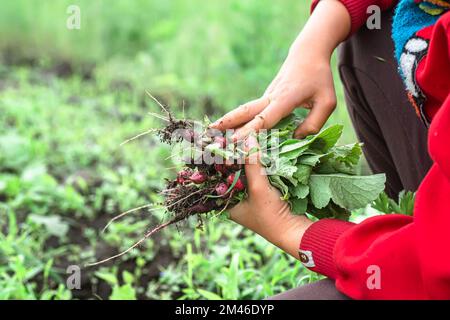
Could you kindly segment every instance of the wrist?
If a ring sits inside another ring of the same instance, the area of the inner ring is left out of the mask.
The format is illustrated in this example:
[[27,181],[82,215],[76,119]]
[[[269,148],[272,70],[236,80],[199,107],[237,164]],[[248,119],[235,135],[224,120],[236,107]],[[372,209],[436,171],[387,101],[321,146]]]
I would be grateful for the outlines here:
[[329,64],[331,60],[332,55],[334,51],[335,47],[319,41],[315,41],[311,39],[310,35],[304,34],[300,34],[299,36],[289,49],[288,59],[291,59],[296,62],[302,61],[306,63],[325,63]]
[[338,45],[347,38],[351,30],[351,18],[349,13],[345,6],[338,0],[321,0],[318,4],[305,26],[291,47],[290,52],[294,53],[303,50],[311,53],[311,57],[323,57],[329,60],[332,54]]
[[261,235],[273,244],[287,253],[298,259],[298,248],[304,233],[313,222],[304,215],[298,215],[290,214],[285,216],[277,223],[272,225],[270,229],[265,228],[264,230],[270,230],[270,234],[259,234]]
[[309,227],[313,222],[304,215],[296,216],[295,214],[283,233],[281,233],[282,239],[280,248],[298,260],[298,253],[299,245],[304,234]]

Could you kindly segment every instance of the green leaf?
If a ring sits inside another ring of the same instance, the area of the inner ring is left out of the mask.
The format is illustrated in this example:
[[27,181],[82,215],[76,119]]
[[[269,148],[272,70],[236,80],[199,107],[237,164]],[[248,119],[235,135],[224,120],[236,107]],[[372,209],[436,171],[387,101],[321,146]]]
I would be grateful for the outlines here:
[[284,157],[280,157],[282,158],[277,158],[273,159],[270,167],[266,169],[267,174],[270,175],[274,175],[282,177],[287,179],[294,185],[298,184],[297,183],[297,182],[293,177],[297,170],[297,166],[291,164],[290,160]]
[[108,298],[111,300],[136,300],[136,293],[135,289],[130,285],[132,284],[124,284],[126,285],[118,286],[114,286],[110,297]]
[[119,282],[118,281],[115,275],[111,273],[107,272],[98,271],[96,272],[95,273],[96,277],[97,277],[105,281],[109,284],[111,285],[115,285]]
[[372,207],[382,213],[388,214],[393,213],[404,214],[412,216],[414,211],[415,197],[415,193],[410,191],[403,191],[399,192],[398,203],[389,197],[386,193],[382,192],[377,199],[373,202]]
[[208,128],[212,122],[211,121],[207,115],[204,115],[203,124],[204,127]]
[[122,274],[122,277],[125,283],[128,284],[132,284],[134,280],[134,278],[133,274],[128,271],[124,270]]
[[309,136],[305,139],[301,140],[295,139],[291,139],[287,140],[280,144],[280,156],[282,156],[292,160],[297,158],[305,152],[308,148],[314,150],[325,153],[326,152],[335,145],[341,136],[343,127],[342,125],[333,125],[323,130],[316,135]]
[[220,296],[212,292],[201,289],[197,289],[198,293],[202,296],[208,300],[224,300]]
[[330,201],[328,205],[323,208],[319,209],[315,207],[310,203],[308,205],[307,212],[308,214],[313,216],[318,219],[331,218],[338,219],[346,221],[348,221],[348,220],[350,216],[350,211],[344,208],[342,208],[331,201]]
[[293,176],[296,180],[297,179],[300,184],[307,184],[309,180],[310,175],[312,171],[312,167],[308,165],[297,164],[297,169]]
[[400,213],[412,216],[414,212],[415,200],[415,193],[410,191],[406,191],[404,190],[399,193],[399,203],[400,211],[397,213]]
[[294,198],[289,200],[291,207],[291,211],[295,214],[303,214],[307,212],[308,199],[305,198],[303,199]]
[[310,175],[310,196],[312,203],[315,207],[319,209],[323,208],[328,205],[330,201],[332,196],[331,191],[329,186],[330,184],[330,178],[318,175]]
[[282,131],[287,130],[291,130],[295,129],[295,121],[301,119],[298,117],[293,113],[292,113],[280,121],[279,121],[277,125],[272,128],[278,130]]
[[334,154],[334,156],[336,160],[345,164],[349,166],[353,166],[358,164],[361,156],[362,154],[362,144],[360,143],[355,143],[353,144],[335,147],[331,150]]
[[358,169],[357,165],[359,161],[362,154],[361,144],[359,143],[349,145],[341,146],[331,148],[328,153],[322,155],[320,162],[315,168],[315,173],[325,174],[344,173],[350,175],[355,175]]
[[336,144],[342,134],[343,126],[341,125],[333,125],[321,131],[319,134],[315,135],[311,141],[310,146],[311,149],[326,152]]
[[290,189],[291,194],[295,197],[301,199],[305,198],[308,196],[309,192],[309,185],[299,184],[298,185]]
[[214,143],[207,145],[204,149],[205,151],[210,153],[211,155],[215,155],[219,156],[224,159],[233,159],[235,155],[233,152],[222,148],[220,144],[216,143]]
[[313,167],[318,164],[318,163],[323,156],[324,158],[324,154],[304,154],[300,156],[297,161],[297,164],[301,164]]
[[304,140],[290,139],[285,141],[279,146],[281,147],[279,155],[290,160],[298,158],[301,154],[307,150],[310,142],[309,140]]
[[30,214],[28,217],[29,220],[39,225],[43,225],[49,234],[60,238],[65,236],[69,229],[69,224],[63,221],[61,217],[56,215],[44,216],[36,214]]
[[288,197],[289,188],[288,187],[282,180],[280,176],[273,175],[268,177],[271,184],[277,188],[282,194],[282,198],[287,199]]
[[352,210],[364,207],[377,198],[384,188],[386,178],[384,174],[380,174],[369,176],[355,176],[340,174],[321,175],[313,174],[310,177],[310,187],[311,199],[316,207],[320,209],[326,206],[332,198],[334,203],[345,209]]
[[390,199],[388,195],[384,192],[382,192],[377,199],[373,201],[372,207],[382,213],[388,214],[393,213],[398,211],[399,209],[398,205],[396,204],[394,200]]
[[272,160],[270,156],[263,152],[261,155],[260,160],[261,164],[265,167],[269,167],[271,164]]

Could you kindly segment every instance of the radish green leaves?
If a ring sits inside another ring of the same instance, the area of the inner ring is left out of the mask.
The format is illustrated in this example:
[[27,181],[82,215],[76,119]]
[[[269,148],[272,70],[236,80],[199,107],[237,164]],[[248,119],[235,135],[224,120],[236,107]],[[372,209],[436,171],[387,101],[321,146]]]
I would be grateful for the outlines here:
[[280,138],[278,146],[274,146],[266,141],[262,141],[261,145],[268,146],[269,152],[263,152],[263,161],[271,184],[279,190],[284,200],[288,201],[293,212],[297,214],[307,213],[318,218],[329,218],[348,219],[351,211],[364,207],[375,200],[384,189],[385,181],[385,174],[362,176],[357,175],[357,168],[362,152],[362,144],[358,143],[341,146],[335,146],[341,136],[343,127],[339,125],[334,125],[324,129],[319,133],[301,140],[290,138],[295,127],[296,116],[291,115],[277,126],[278,131],[291,133],[277,136]]

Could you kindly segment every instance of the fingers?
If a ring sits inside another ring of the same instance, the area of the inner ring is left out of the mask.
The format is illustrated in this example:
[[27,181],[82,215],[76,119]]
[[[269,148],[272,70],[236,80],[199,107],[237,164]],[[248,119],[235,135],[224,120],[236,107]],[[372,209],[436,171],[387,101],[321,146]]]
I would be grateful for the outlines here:
[[257,193],[261,190],[267,190],[267,188],[271,186],[268,180],[264,169],[260,161],[260,152],[258,143],[256,138],[252,135],[247,138],[246,143],[246,151],[250,153],[246,160],[245,169],[246,176],[247,180],[248,188],[250,195]]
[[237,130],[231,138],[236,141],[245,139],[249,134],[253,132],[257,132],[262,129],[269,129],[275,126],[279,121],[290,113],[291,109],[283,106],[278,100],[275,100],[270,102],[270,103],[267,107],[254,117],[254,119],[250,121],[241,128]]
[[246,103],[233,110],[225,115],[221,118],[214,122],[210,127],[216,129],[223,131],[227,129],[232,129],[238,126],[251,120],[258,114],[267,106],[269,102],[267,97],[262,97],[255,100]]
[[300,139],[304,138],[309,135],[318,133],[324,125],[328,119],[335,109],[336,105],[336,97],[330,98],[314,105],[308,115],[303,122],[299,125],[294,134],[294,138]]

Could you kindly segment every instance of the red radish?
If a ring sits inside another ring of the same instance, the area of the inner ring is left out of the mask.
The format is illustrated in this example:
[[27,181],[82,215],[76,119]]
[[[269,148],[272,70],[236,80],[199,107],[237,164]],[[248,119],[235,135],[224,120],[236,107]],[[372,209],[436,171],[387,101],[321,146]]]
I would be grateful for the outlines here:
[[219,183],[215,188],[215,193],[216,191],[217,195],[221,196],[225,196],[227,191],[229,187],[226,185],[228,184],[226,184],[222,182],[223,183]]
[[[241,179],[242,178],[239,178],[234,186],[233,190],[240,191],[244,190],[245,188],[245,186]],[[227,183],[230,187],[233,183],[235,178],[235,174],[233,173],[227,177]]]
[[194,172],[189,178],[189,180],[196,184],[200,184],[206,181],[207,179],[207,178],[206,174],[196,171],[198,172]]
[[191,174],[192,173],[188,170],[183,170],[179,172],[178,172],[177,176],[180,177],[184,178],[188,178]]
[[245,186],[241,179],[239,178],[237,182],[234,187],[234,190],[241,191],[243,191],[245,188]]
[[189,177],[190,177],[191,173],[189,170],[182,170],[177,174],[177,178],[176,180],[178,184],[182,184],[186,182]]
[[181,177],[177,177],[176,182],[179,184],[184,184],[186,181],[187,180]]
[[214,164],[214,167],[216,171],[222,174],[226,174],[227,171],[225,165],[223,164]]

